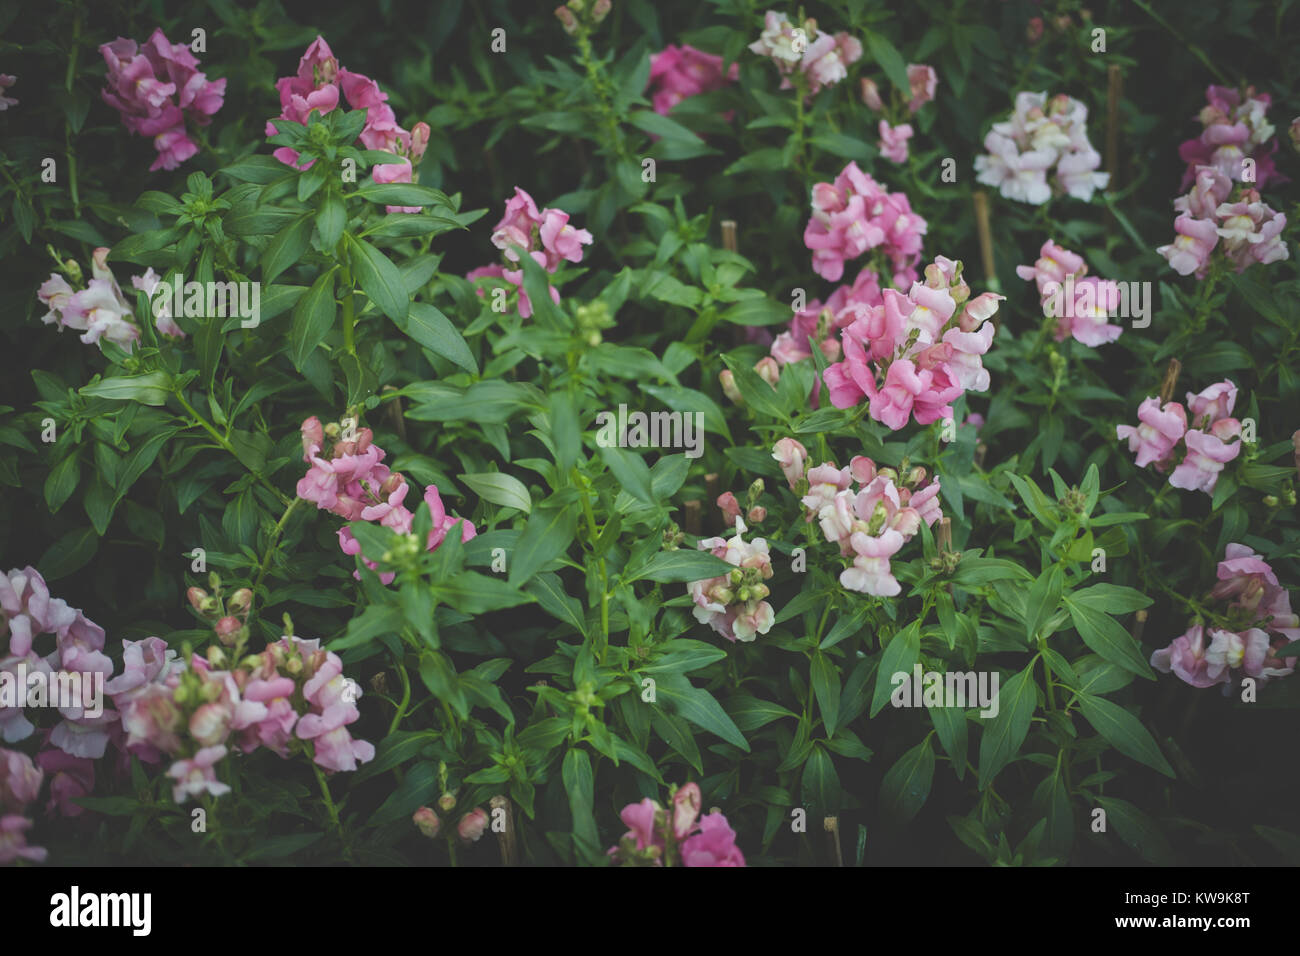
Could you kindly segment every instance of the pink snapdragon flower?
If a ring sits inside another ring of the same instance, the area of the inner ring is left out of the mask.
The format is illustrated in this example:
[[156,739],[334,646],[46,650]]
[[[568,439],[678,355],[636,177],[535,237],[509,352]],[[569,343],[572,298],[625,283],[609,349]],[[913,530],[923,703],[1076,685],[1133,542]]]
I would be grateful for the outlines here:
[[890,261],[896,284],[905,285],[916,280],[915,266],[920,258],[922,238],[928,228],[925,220],[912,212],[907,197],[901,193],[889,193],[851,161],[832,183],[817,183],[812,190],[812,215],[804,231],[805,246],[813,252],[813,270],[828,281],[838,281],[843,275],[844,262],[879,247]]
[[[507,200],[505,213],[493,230],[491,241],[501,251],[506,262],[519,265],[519,254],[513,247],[519,247],[548,272],[555,273],[563,261],[578,263],[583,259],[583,246],[594,242],[589,230],[575,228],[569,224],[569,215],[560,209],[548,208],[539,210],[535,202],[527,192],[516,186],[514,195]],[[523,287],[523,268],[509,269],[503,265],[493,264],[472,270],[465,277],[472,282],[480,278],[499,278],[514,286],[518,296],[517,305],[520,316],[526,319],[532,316],[532,305]],[[548,283],[548,291],[553,302],[560,303],[559,291]],[[482,296],[485,289],[478,287],[478,294]]]
[[925,103],[934,100],[938,81],[937,74],[932,66],[921,64],[908,64],[906,70],[909,83],[911,98],[908,104],[909,113],[916,114]]
[[867,399],[871,417],[894,430],[900,429],[913,417],[921,425],[954,415],[950,404],[967,390],[985,391],[991,382],[981,363],[996,330],[989,320],[995,313],[1001,296],[988,292],[969,300],[970,291],[961,277],[960,263],[940,257],[926,269],[926,283],[913,282],[907,294],[886,288],[877,307],[854,304],[853,317],[840,331],[843,359],[827,367],[824,377],[833,406],[845,409]]
[[1193,687],[1204,688],[1227,681],[1227,675],[1221,667],[1210,673],[1210,662],[1207,658],[1203,626],[1198,624],[1193,626],[1183,635],[1175,639],[1168,647],[1155,651],[1150,658],[1151,666],[1162,673],[1172,673]]
[[192,758],[175,761],[166,774],[177,782],[173,786],[173,800],[181,805],[191,797],[196,797],[206,794],[217,796],[230,792],[230,787],[217,779],[214,766],[228,754],[225,746],[218,745],[200,748]]
[[653,110],[662,115],[668,115],[676,105],[686,98],[721,88],[738,80],[739,65],[733,62],[724,75],[722,57],[702,52],[688,45],[671,45],[651,57],[651,67],[646,92],[652,91]]
[[[307,125],[313,112],[323,116],[345,103],[353,109],[366,109],[366,121],[358,137],[364,149],[391,153],[405,162],[373,164],[372,179],[376,184],[413,182],[415,169],[424,155],[431,131],[427,123],[418,123],[409,131],[399,125],[385,93],[373,79],[341,67],[323,37],[318,36],[304,52],[295,75],[276,81],[282,113],[266,123],[265,136],[276,136],[275,118]],[[278,147],[273,154],[278,160],[297,169],[308,169],[314,160],[301,161],[298,152],[289,147]],[[421,207],[388,205],[387,212],[418,213]]]
[[[1207,104],[1197,116],[1203,128],[1199,136],[1181,143],[1179,157],[1188,164],[1183,179],[1183,189],[1198,175],[1198,167],[1209,166],[1235,182],[1252,182],[1263,189],[1270,181],[1285,182],[1289,180],[1277,173],[1273,158],[1279,145],[1274,139],[1275,128],[1265,118],[1272,101],[1268,94],[1256,95],[1253,87],[1247,87],[1244,91],[1211,84],[1206,91]],[[1254,165],[1253,175],[1247,172]]]
[[[134,319],[134,312],[107,263],[108,249],[100,246],[92,253],[91,276],[85,289],[75,291],[62,276],[54,274],[37,289],[38,300],[50,310],[41,318],[44,323],[85,332],[80,338],[86,345],[108,340],[131,352],[141,337],[141,331]],[[155,314],[155,327],[166,336],[181,338],[185,335],[164,307]],[[144,291],[151,298],[160,278],[149,268],[143,276],[133,276],[131,280],[133,287]]]
[[1213,219],[1196,219],[1187,214],[1177,217],[1174,224],[1177,235],[1173,243],[1156,248],[1156,253],[1167,259],[1171,267],[1182,276],[1196,273],[1198,278],[1203,277],[1208,269],[1210,256],[1219,240],[1219,232]]
[[742,867],[746,866],[743,854],[735,843],[736,835],[722,814],[715,812],[702,817],[698,825],[699,831],[682,842],[680,849],[683,867]]
[[746,543],[741,536],[747,529],[742,518],[735,517],[735,535],[729,539],[718,537],[698,541],[697,548],[709,551],[737,569],[729,575],[689,582],[688,589],[694,604],[693,613],[697,620],[712,627],[716,632],[730,641],[752,642],[758,634],[766,634],[774,624],[775,611],[765,599],[770,591],[762,582],[773,575],[768,545],[764,538],[755,538]]
[[[1014,110],[1008,120],[994,124],[983,142],[988,153],[975,159],[977,181],[997,188],[1005,198],[1037,205],[1045,203],[1055,192],[1090,201],[1096,189],[1103,189],[1109,184],[1109,174],[1096,171],[1102,160],[1087,138],[1087,108],[1080,102],[1062,94],[1048,100],[1046,93],[1019,92],[1016,97]],[[1054,166],[1057,173],[1049,184],[1048,175]]]
[[[326,458],[322,446],[327,432],[314,415],[303,422],[301,428],[304,457],[311,465],[296,487],[297,496],[350,521],[375,521],[399,533],[410,533],[414,515],[404,504],[409,491],[404,477],[381,463],[387,453],[373,442],[373,433],[367,428],[356,429],[356,438],[336,437]],[[459,519],[447,514],[436,485],[425,488],[424,499],[430,509],[433,525],[426,543],[427,550],[436,550]],[[341,551],[349,555],[360,555],[361,549],[348,527],[338,530]],[[472,522],[464,519],[461,532],[462,541],[468,541],[477,534]],[[394,579],[393,572],[382,572],[379,577],[386,585]],[[343,435],[336,422],[328,429],[333,436]],[[378,565],[367,559],[362,559],[373,571]]]
[[16,751],[0,748],[0,811],[21,812],[30,804],[35,802],[39,794],[44,775],[26,754]]
[[47,856],[47,851],[43,848],[27,845],[25,832],[33,826],[31,821],[18,814],[0,815],[0,864],[8,864],[20,859],[43,863]]
[[1225,464],[1235,459],[1241,452],[1241,424],[1235,419],[1225,418],[1216,422],[1206,431],[1195,429],[1188,430],[1184,437],[1187,453],[1183,460],[1174,470],[1169,479],[1170,486],[1186,490],[1199,490],[1212,494]]
[[[843,30],[832,35],[820,31],[810,43],[800,63],[800,70],[806,75],[809,86],[809,95],[815,95],[824,88],[838,83],[847,77],[847,67],[861,58],[863,50],[861,42]],[[787,77],[781,88],[787,88],[791,85]]]
[[1294,629],[1287,591],[1280,587],[1278,579],[1269,564],[1249,547],[1239,543],[1229,543],[1225,548],[1225,558],[1217,565],[1216,574],[1219,583],[1211,590],[1211,597],[1216,600],[1230,601],[1230,608],[1270,614],[1280,612],[1282,628],[1279,632]]
[[882,119],[877,126],[880,138],[878,145],[881,155],[885,158],[897,164],[906,163],[909,153],[907,141],[913,136],[912,126],[906,123],[891,127],[887,121]]
[[744,867],[744,855],[735,844],[735,834],[722,814],[718,810],[700,818],[702,796],[699,786],[693,782],[676,789],[671,798],[671,808],[668,812],[655,800],[648,797],[624,807],[619,816],[629,829],[607,853],[618,865],[629,866]]
[[1197,394],[1187,393],[1187,407],[1192,422],[1198,424],[1205,420],[1206,424],[1212,424],[1231,415],[1237,396],[1237,387],[1229,379],[1209,386]]
[[98,48],[108,67],[107,86],[101,93],[103,100],[120,112],[124,124],[132,133],[153,138],[158,156],[150,168],[172,170],[197,153],[198,147],[188,135],[185,124],[187,118],[198,126],[206,126],[223,104],[226,79],[209,81],[187,45],[169,43],[160,29],[156,29],[143,46],[130,39],[119,38]]
[[1181,404],[1172,402],[1162,405],[1157,397],[1149,397],[1141,403],[1138,413],[1139,426],[1119,425],[1116,430],[1118,439],[1128,439],[1129,450],[1136,454],[1136,463],[1140,468],[1153,464],[1160,468],[1166,467],[1172,456],[1174,448],[1187,431],[1186,412]]
[[782,438],[776,442],[773,450],[772,457],[779,465],[790,489],[794,490],[805,474],[807,457],[808,453],[805,447],[794,438]]

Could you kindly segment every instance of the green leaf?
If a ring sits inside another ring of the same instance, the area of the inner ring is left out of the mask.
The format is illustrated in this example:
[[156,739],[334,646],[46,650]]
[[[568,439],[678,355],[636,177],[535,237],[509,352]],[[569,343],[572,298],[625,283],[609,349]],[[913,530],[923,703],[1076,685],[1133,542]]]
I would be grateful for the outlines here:
[[743,299],[721,313],[720,320],[746,326],[764,326],[788,323],[794,315],[790,307],[763,296]]
[[594,862],[601,854],[597,828],[594,816],[594,775],[589,756],[584,749],[573,747],[566,752],[562,767],[562,780],[568,799],[573,822],[573,836],[575,847],[580,855],[589,862]]
[[548,563],[565,552],[575,537],[579,512],[573,503],[544,502],[533,509],[513,553],[509,575],[509,584],[517,586],[525,582]]
[[400,272],[387,256],[365,240],[354,237],[349,234],[346,238],[350,264],[355,278],[368,298],[375,304],[377,308],[395,322],[399,322],[407,317],[410,304],[410,299]]
[[1110,616],[1084,603],[1077,603],[1072,594],[1064,599],[1074,625],[1080,636],[1090,649],[1108,661],[1145,679],[1155,680],[1147,660],[1143,655],[1140,646],[1126,630]]
[[999,714],[989,721],[981,736],[979,763],[979,789],[984,790],[1002,769],[1015,758],[1028,733],[1037,703],[1036,685],[1033,679],[1034,661],[1031,661],[1026,667],[1003,684],[998,694]]
[[1126,613],[1150,606],[1153,602],[1151,598],[1132,588],[1102,583],[1072,592],[1069,596],[1070,600],[1101,612],[1113,615]]
[[907,823],[919,812],[928,797],[932,785],[935,763],[935,758],[928,735],[922,742],[906,751],[886,774],[882,782],[879,799],[882,809],[899,823]]
[[329,642],[329,649],[336,653],[361,644],[366,644],[375,637],[389,633],[399,633],[402,629],[403,620],[401,607],[388,604],[372,604],[354,618],[347,622],[347,630],[340,638]]
[[306,293],[298,299],[292,313],[290,333],[290,357],[295,367],[301,371],[308,357],[324,339],[334,325],[337,308],[334,296],[334,282],[335,268],[331,268],[318,277]]
[[729,699],[725,707],[739,730],[746,732],[756,730],[776,720],[788,717],[797,719],[798,715],[781,705],[744,694],[739,694]]
[[736,385],[745,403],[757,412],[780,421],[787,421],[788,417],[777,403],[775,390],[748,365],[735,359],[730,355],[724,354],[721,358],[734,375]]
[[267,245],[261,256],[262,276],[262,284],[269,285],[287,268],[300,261],[309,246],[313,221],[309,213],[305,213],[295,219],[278,232]]
[[441,206],[450,208],[452,204],[448,196],[439,190],[426,186],[415,184],[382,184],[368,183],[361,186],[351,194],[378,204],[401,206]]
[[552,572],[539,572],[527,583],[524,590],[535,597],[542,609],[555,618],[570,625],[582,636],[586,637],[585,623],[581,605],[577,599],[567,593],[559,576]]
[[408,315],[394,322],[404,333],[424,347],[445,358],[474,375],[478,375],[478,368],[473,355],[460,332],[440,310],[428,303],[412,303]]
[[876,33],[869,33],[866,37],[866,44],[871,57],[882,68],[893,85],[906,96],[910,96],[910,86],[904,60],[895,46],[886,38]]
[[472,490],[482,498],[495,504],[516,509],[525,513],[531,512],[532,506],[531,497],[527,488],[522,482],[510,475],[498,472],[460,474],[458,477]]
[[53,581],[73,573],[88,564],[98,549],[99,537],[94,528],[88,526],[67,532],[45,550],[38,563],[43,577],[48,581]]
[[1123,754],[1148,766],[1171,778],[1175,776],[1174,771],[1159,749],[1154,739],[1140,721],[1121,706],[1103,698],[1081,693],[1078,696],[1080,711],[1098,733]]
[[841,689],[838,670],[826,656],[819,651],[813,655],[810,667],[811,684],[821,713],[827,737],[833,737],[837,726]]
[[625,571],[623,580],[627,583],[642,579],[665,583],[685,583],[729,574],[734,569],[732,565],[706,551],[679,549],[672,551],[661,551],[654,554],[646,564],[638,568]]
[[318,842],[324,836],[322,832],[308,834],[286,834],[260,838],[256,845],[243,859],[248,862],[267,859],[283,859],[301,851]]
[[434,697],[449,704],[463,720],[468,717],[468,706],[455,669],[442,653],[435,651],[428,651],[421,656],[419,671],[422,681]]
[[154,371],[137,375],[119,376],[108,378],[81,388],[79,393],[88,397],[104,398],[115,401],[133,401],[152,406],[162,406],[171,394],[172,378],[164,371]]
[[634,497],[647,504],[655,505],[659,503],[654,495],[652,482],[649,469],[642,457],[634,451],[612,446],[600,446],[599,454],[620,486]]
[[1032,646],[1037,640],[1041,629],[1056,612],[1059,606],[1063,584],[1063,571],[1060,563],[1054,563],[1041,573],[1028,593],[1026,604],[1026,636]]
[[699,727],[714,734],[748,753],[750,748],[746,739],[711,693],[690,683],[688,679],[679,675],[665,675],[657,680],[656,693],[657,703],[666,701],[672,705],[677,714]]
[[347,222],[346,204],[340,196],[331,192],[323,196],[316,217],[316,226],[320,234],[322,245],[331,250],[337,246]]
[[915,664],[919,662],[920,647],[919,626],[914,623],[894,636],[884,650],[878,670],[873,698],[869,716],[874,717],[889,701],[895,686],[893,679],[894,674],[905,674],[910,679]]
[[839,810],[841,801],[841,790],[839,778],[834,766],[833,758],[821,746],[814,746],[805,762],[801,779],[801,785],[803,801],[825,815],[833,815]]
[[44,484],[44,497],[51,512],[56,512],[75,490],[80,472],[78,455],[74,452],[67,455],[52,468]]
[[1161,866],[1174,865],[1175,855],[1169,843],[1150,818],[1132,803],[1118,798],[1097,796],[1096,801],[1106,813],[1108,825],[1112,826],[1120,838],[1148,862]]
[[926,707],[940,742],[949,757],[958,780],[963,780],[966,769],[968,746],[968,730],[965,710],[957,707]]
[[531,602],[531,597],[506,581],[469,570],[461,572],[450,580],[441,582],[433,586],[433,590],[440,599],[465,614],[476,615]]
[[420,806],[430,804],[438,795],[437,788],[438,784],[436,768],[430,762],[420,761],[409,769],[401,782],[380,807],[369,816],[366,826],[377,827],[402,820],[409,826],[410,817]]

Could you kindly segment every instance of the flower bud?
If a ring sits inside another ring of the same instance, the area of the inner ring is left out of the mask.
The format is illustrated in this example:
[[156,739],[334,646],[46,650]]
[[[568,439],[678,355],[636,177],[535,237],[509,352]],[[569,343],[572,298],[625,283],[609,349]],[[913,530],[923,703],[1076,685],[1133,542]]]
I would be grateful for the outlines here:
[[611,0],[597,0],[592,8],[591,15],[593,24],[599,24],[605,19],[611,10],[612,6]]
[[226,658],[222,648],[215,646],[210,646],[207,651],[207,659],[210,665],[217,669],[221,669],[225,667],[226,663]]
[[1270,508],[1276,508],[1279,506],[1280,502],[1277,496],[1269,494],[1263,497],[1263,503]]
[[775,359],[770,356],[765,356],[755,364],[755,370],[761,378],[774,388],[778,386],[780,375],[780,368]]
[[445,813],[451,812],[456,807],[456,799],[453,793],[449,792],[444,792],[440,797],[438,801],[439,808]]
[[243,626],[236,617],[226,616],[217,621],[214,630],[222,644],[229,647],[235,644],[238,635]]
[[926,468],[917,466],[911,469],[905,482],[909,487],[916,488],[924,484],[927,476]]
[[192,587],[187,590],[186,595],[187,599],[193,608],[201,613],[204,613],[204,602],[209,600],[209,594],[204,590],[197,587]]
[[702,803],[702,796],[698,784],[690,782],[678,789],[672,796],[672,823],[674,836],[679,842],[687,837],[695,825]]
[[482,808],[477,807],[462,816],[457,827],[457,831],[462,841],[467,843],[476,841],[480,839],[487,827],[489,820],[488,816]]
[[1026,38],[1030,44],[1035,44],[1042,38],[1044,31],[1044,22],[1042,17],[1035,16],[1028,21],[1026,27]]
[[215,571],[209,573],[209,586],[215,591],[220,591],[222,582],[220,577]]
[[246,614],[251,606],[253,594],[251,590],[247,588],[240,588],[231,596],[227,602],[227,610],[229,614],[237,615],[241,617]]
[[863,77],[861,81],[861,97],[864,104],[871,110],[878,112],[883,110],[883,103],[880,97],[878,86],[875,82],[868,78]]
[[732,584],[737,585],[741,584],[743,580],[743,572],[738,568],[732,571],[731,571],[729,576]]
[[302,658],[295,656],[287,659],[284,664],[285,671],[292,676],[297,676],[302,673],[304,666]]
[[725,369],[719,373],[719,380],[724,394],[733,402],[739,404],[743,404],[743,399],[735,383],[734,375],[730,369]]
[[420,807],[413,815],[412,820],[423,835],[431,839],[438,836],[441,826],[441,821],[435,812],[430,807]]
[[766,519],[767,515],[767,510],[763,506],[755,505],[748,510],[746,517],[748,522],[755,524],[760,523]]
[[578,28],[578,23],[572,11],[566,6],[563,5],[556,8],[554,12],[556,16],[560,21],[564,30],[567,34],[572,35],[576,33]]

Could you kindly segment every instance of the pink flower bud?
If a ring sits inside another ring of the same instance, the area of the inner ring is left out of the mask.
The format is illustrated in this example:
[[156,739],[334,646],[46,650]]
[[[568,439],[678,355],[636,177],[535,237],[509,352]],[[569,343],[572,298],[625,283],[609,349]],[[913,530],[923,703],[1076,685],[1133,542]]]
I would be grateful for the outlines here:
[[303,453],[303,460],[309,462],[312,456],[319,454],[324,440],[324,433],[322,424],[316,416],[311,416],[302,423],[301,430]]
[[761,378],[775,389],[779,381],[780,373],[780,369],[774,358],[770,356],[765,356],[755,364],[755,370]]
[[253,596],[251,590],[247,588],[242,588],[235,591],[227,602],[227,610],[232,614],[241,616],[247,613],[251,605]]
[[202,589],[197,587],[192,587],[187,590],[186,595],[187,599],[194,609],[202,613],[204,610],[204,603],[209,597],[208,593]]
[[563,5],[556,8],[554,12],[556,17],[560,20],[564,30],[567,34],[572,35],[576,33],[578,28],[578,23],[572,11]]
[[870,79],[864,77],[861,81],[861,97],[865,105],[870,109],[878,112],[883,110],[883,103],[880,97],[878,87],[876,83]]
[[592,20],[594,24],[598,24],[603,21],[611,10],[612,4],[611,0],[596,0],[591,12]]
[[432,809],[427,807],[420,807],[413,815],[412,820],[423,835],[431,839],[437,837],[440,831],[441,825],[440,819]]
[[719,496],[716,501],[718,508],[722,511],[724,518],[724,522],[729,526],[734,525],[735,518],[741,514],[740,505],[732,492],[728,491]]
[[720,383],[724,393],[730,400],[738,404],[743,404],[743,399],[735,383],[734,374],[728,369],[724,369],[719,375]]
[[462,816],[457,827],[458,834],[463,842],[473,842],[480,839],[487,827],[489,820],[488,816],[482,808],[477,807]]
[[750,508],[747,514],[747,521],[753,524],[760,523],[766,519],[767,515],[767,510],[762,506],[757,505]]
[[1026,28],[1026,36],[1030,44],[1035,44],[1042,38],[1044,31],[1044,22],[1042,18],[1035,16],[1028,21]]
[[217,621],[214,630],[222,644],[226,646],[233,646],[237,636],[243,625],[236,617],[226,616]]
[[672,822],[674,835],[679,842],[689,835],[697,820],[702,803],[702,796],[699,786],[691,781],[678,789],[672,797]]

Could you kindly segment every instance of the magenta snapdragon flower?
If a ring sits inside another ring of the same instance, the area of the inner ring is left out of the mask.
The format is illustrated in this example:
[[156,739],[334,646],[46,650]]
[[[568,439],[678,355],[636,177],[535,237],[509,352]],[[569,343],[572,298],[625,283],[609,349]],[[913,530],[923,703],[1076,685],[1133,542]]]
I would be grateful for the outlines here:
[[120,38],[99,48],[108,68],[108,85],[101,94],[104,101],[118,110],[124,123],[131,132],[152,138],[158,155],[149,170],[174,169],[198,152],[198,146],[185,131],[187,118],[198,126],[206,126],[223,104],[226,79],[209,81],[186,44],[170,44],[160,29],[156,29],[142,47],[133,40]]

